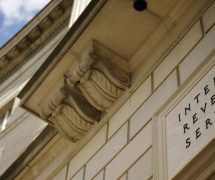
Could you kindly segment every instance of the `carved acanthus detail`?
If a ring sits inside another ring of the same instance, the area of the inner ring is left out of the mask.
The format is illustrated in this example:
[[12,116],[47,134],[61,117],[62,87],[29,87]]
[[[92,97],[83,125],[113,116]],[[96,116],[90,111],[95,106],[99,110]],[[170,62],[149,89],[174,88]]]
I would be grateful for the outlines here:
[[92,125],[93,124],[89,123],[77,113],[74,108],[68,105],[62,104],[61,104],[53,111],[52,116],[51,118],[50,118],[55,125],[58,130],[67,138],[68,138],[74,142],[78,140],[89,130]]
[[101,118],[102,113],[107,111],[122,94],[124,90],[130,86],[131,82],[130,74],[127,66],[127,62],[108,49],[97,42],[94,39],[82,54],[80,62],[75,69],[64,74],[64,86],[53,96],[45,104],[41,109],[41,116],[45,119],[49,119],[63,135],[73,141],[77,141],[90,129],[92,125],[98,122]]
[[81,91],[93,106],[97,108],[98,110],[103,111],[109,109],[112,104],[112,103],[116,101],[118,97],[122,94],[122,90],[114,85],[105,75],[97,70],[92,70],[89,79],[86,81],[82,82],[78,85]]

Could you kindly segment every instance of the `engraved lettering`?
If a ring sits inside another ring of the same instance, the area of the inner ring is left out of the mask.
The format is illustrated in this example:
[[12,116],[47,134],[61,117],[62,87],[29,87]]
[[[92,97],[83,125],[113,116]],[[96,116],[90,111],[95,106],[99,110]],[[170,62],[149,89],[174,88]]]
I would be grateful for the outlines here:
[[198,105],[199,102],[199,97],[200,93],[198,94],[194,97],[194,101],[195,99]]
[[[184,95],[187,95],[185,99],[178,104],[180,104],[177,108],[175,113],[176,119],[180,123],[176,124],[181,128],[181,136],[183,130],[183,137],[182,137],[185,143],[184,148],[186,149],[190,148],[193,143],[204,143],[201,141],[203,141],[208,137],[208,133],[211,133],[211,129],[213,131],[214,124],[215,118],[214,120],[215,111],[214,106],[215,108],[215,95],[213,91],[214,91],[215,83],[215,77],[210,77],[213,79],[207,79],[205,80],[203,85],[194,87],[186,94]],[[204,140],[199,137],[203,135],[204,135],[205,139]],[[198,140],[196,139],[200,139],[202,140],[198,142],[194,142]],[[181,108],[183,109],[180,109],[182,104],[186,104]],[[191,100],[190,96],[191,94],[192,98]]]
[[191,144],[190,138],[187,138],[186,141],[186,150]]
[[192,117],[193,119],[193,124],[194,124],[198,121],[197,114],[196,112]]
[[178,116],[179,122],[181,122],[181,115],[179,113]]
[[207,84],[204,88],[205,95],[207,95],[209,93],[209,89]]
[[190,129],[188,125],[188,123],[186,123],[183,125],[184,133],[185,135],[187,129],[188,131]]
[[204,114],[206,111],[207,102],[206,104],[205,102],[204,107],[203,106],[200,108]]
[[210,127],[208,126],[213,124],[210,119],[209,117],[205,122],[206,124],[206,129],[207,129]]
[[211,98],[211,105],[214,105],[215,103],[215,96],[214,94]]
[[188,107],[185,107],[185,115],[187,115],[187,111],[191,111],[191,106],[189,102]]
[[200,128],[197,128],[195,132],[196,132],[196,139],[198,139],[201,135]]

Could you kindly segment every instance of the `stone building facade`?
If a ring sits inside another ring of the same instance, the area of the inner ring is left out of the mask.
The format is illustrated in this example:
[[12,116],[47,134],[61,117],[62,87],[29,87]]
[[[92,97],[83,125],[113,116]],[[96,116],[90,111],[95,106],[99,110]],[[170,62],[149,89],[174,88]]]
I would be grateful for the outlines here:
[[[34,53],[38,54],[44,50],[47,54],[43,54],[39,69],[31,72],[33,76],[27,84],[20,86],[21,92],[15,94],[21,99],[19,110],[28,116],[29,123],[34,119],[40,130],[29,124],[23,125],[23,132],[32,133],[31,137],[3,171],[1,178],[30,179],[79,180],[111,180],[118,179],[122,180],[157,179],[163,180],[172,179],[188,179],[211,180],[215,178],[215,47],[215,2],[211,0],[183,0],[147,1],[147,8],[142,11],[136,11],[133,7],[133,1],[127,0],[120,1],[110,0],[74,1],[68,11],[72,13],[70,21],[66,21],[65,30],[61,30],[62,34],[56,33],[48,44],[44,44],[42,49]],[[63,1],[53,1],[45,10],[57,3],[66,3]],[[16,120],[11,125],[15,124],[13,130],[19,129]],[[49,48],[52,41],[56,42],[51,51]],[[37,62],[30,58],[29,63]],[[9,131],[7,136],[13,132]],[[36,139],[32,140],[36,134]]]

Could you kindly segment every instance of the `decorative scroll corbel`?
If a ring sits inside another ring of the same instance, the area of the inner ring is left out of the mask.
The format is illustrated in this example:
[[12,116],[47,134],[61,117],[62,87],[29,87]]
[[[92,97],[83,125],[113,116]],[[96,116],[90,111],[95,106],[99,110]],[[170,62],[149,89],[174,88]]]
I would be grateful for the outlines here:
[[62,99],[62,103],[52,112],[52,116],[50,118],[51,121],[55,124],[57,129],[65,136],[74,142],[80,139],[91,127],[94,124],[100,120],[101,112],[97,110],[92,106],[91,106],[85,98],[78,90],[74,88],[74,89],[70,90],[66,97]]
[[82,54],[80,62],[75,69],[65,74],[64,81],[64,86],[41,108],[41,116],[46,119],[52,122],[63,135],[74,142],[80,139],[84,134],[88,132],[92,125],[98,122],[101,118],[102,113],[105,113],[122,94],[125,89],[129,87],[131,83],[131,79],[128,67],[127,62],[113,52],[93,39],[85,49]]
[[99,43],[97,41],[93,40],[90,45],[90,47],[87,47],[88,53],[84,54],[78,67],[70,74],[66,80],[68,86],[72,88],[74,84],[78,86],[83,94],[90,103],[97,109],[101,111],[107,111],[111,106],[119,97],[125,89],[129,87],[131,83],[131,79],[127,68],[121,69],[118,64],[114,63],[113,60],[117,60],[119,64],[126,63],[127,62]]

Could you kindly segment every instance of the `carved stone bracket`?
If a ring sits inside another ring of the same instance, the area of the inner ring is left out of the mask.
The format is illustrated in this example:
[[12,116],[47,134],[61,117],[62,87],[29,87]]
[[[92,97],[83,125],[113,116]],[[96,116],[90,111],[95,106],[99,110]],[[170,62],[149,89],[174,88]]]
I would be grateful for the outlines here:
[[130,86],[131,80],[127,62],[113,52],[96,41],[92,40],[82,53],[80,61],[76,68],[71,71],[65,73],[64,78],[64,84],[55,95],[50,98],[41,109],[41,117],[50,121],[56,126],[60,133],[74,142],[78,140],[96,123],[100,121],[102,113],[106,113],[113,104],[122,94],[124,90]]

